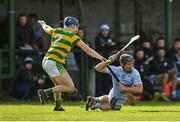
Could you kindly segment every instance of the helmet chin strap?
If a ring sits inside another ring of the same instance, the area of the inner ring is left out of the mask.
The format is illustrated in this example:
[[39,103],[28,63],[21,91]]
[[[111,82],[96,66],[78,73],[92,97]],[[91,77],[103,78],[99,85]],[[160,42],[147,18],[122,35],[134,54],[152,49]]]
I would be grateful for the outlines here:
[[63,29],[70,29],[68,27],[64,25]]

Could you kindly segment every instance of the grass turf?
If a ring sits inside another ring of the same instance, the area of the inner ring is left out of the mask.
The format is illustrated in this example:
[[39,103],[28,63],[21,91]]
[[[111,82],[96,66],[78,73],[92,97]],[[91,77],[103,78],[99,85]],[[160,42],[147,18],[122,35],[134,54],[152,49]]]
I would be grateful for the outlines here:
[[53,104],[51,103],[44,105],[40,105],[39,103],[31,102],[24,103],[20,102],[0,102],[0,120],[2,121],[9,120],[7,121],[14,120],[25,120],[29,121],[33,120],[35,121],[40,120],[44,121],[45,120],[53,121],[60,120],[58,121],[64,120],[62,121],[70,120],[74,121],[78,120],[85,121],[83,120],[92,121],[107,121],[114,120],[118,121],[122,120],[127,121],[135,120],[133,121],[145,120],[149,121],[150,120],[155,120],[159,121],[163,120],[165,121],[180,120],[180,102],[168,102],[170,103],[164,102],[141,102],[139,103],[135,106],[130,106],[124,105],[121,111],[109,111],[107,112],[98,110],[94,111],[88,110],[90,111],[85,111],[85,108],[83,108],[83,103],[75,102],[64,102],[63,105],[66,110],[65,112],[54,112],[53,109]]

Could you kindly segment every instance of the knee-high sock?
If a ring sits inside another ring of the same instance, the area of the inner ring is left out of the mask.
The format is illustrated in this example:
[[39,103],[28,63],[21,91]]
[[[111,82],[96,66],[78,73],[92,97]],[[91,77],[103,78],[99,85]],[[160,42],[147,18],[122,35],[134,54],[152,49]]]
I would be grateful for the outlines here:
[[47,88],[49,89],[45,89],[44,91],[48,97],[52,96],[53,95],[53,91],[52,88]]
[[62,102],[61,97],[61,93],[54,93],[55,106],[57,108],[61,108],[61,104]]
[[95,108],[102,109],[102,104],[98,102],[95,104]]

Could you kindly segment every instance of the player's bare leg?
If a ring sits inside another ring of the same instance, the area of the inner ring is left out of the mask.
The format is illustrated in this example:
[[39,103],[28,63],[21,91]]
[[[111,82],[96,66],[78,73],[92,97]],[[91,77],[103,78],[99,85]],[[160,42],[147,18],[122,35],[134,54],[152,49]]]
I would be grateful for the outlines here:
[[105,102],[107,103],[103,103],[101,108],[100,109],[104,111],[106,111],[111,110],[111,106],[110,106],[109,102]]
[[52,92],[49,93],[53,93],[66,92],[70,92],[74,90],[74,86],[73,82],[71,78],[67,72],[65,72],[60,76],[58,76],[53,78],[56,83],[61,81],[61,83],[52,88],[45,90],[46,93],[46,90],[48,94],[48,90]]
[[102,96],[95,99],[98,101],[99,99],[99,102],[96,102],[96,104],[90,108],[92,109],[90,110],[99,109],[104,111],[111,110],[111,107],[109,103],[109,96],[107,95]]
[[63,74],[63,75],[53,78],[58,82],[58,81],[62,81],[60,82],[62,83],[52,88],[52,91],[56,93],[57,92],[70,92],[75,90],[73,82],[67,71],[66,70]]
[[57,84],[56,86],[48,89],[42,90],[38,90],[38,93],[40,100],[41,103],[44,104],[45,100],[44,96],[45,97],[47,96],[48,97],[53,95],[53,93],[68,92],[72,91],[74,90],[74,86],[73,82],[71,78],[67,72],[66,70],[64,73],[59,76],[52,78],[51,78],[53,82]]
[[92,110],[98,109],[105,110],[109,110],[111,108],[109,104],[109,99],[108,95],[103,95],[105,96],[95,97],[89,96],[87,99],[86,105],[86,109],[87,111],[90,107],[91,109]]
[[[57,93],[54,93],[55,106],[54,111],[66,111],[62,108],[61,104],[62,104],[61,92]],[[61,81],[56,81],[55,79],[51,78],[51,79],[53,82],[55,86],[62,84],[61,83]]]
[[106,111],[111,109],[111,107],[109,103],[109,96],[107,95],[105,95],[101,97],[100,96],[101,106],[100,108],[97,104],[96,106],[95,104],[95,108],[98,108],[99,107],[99,109]]

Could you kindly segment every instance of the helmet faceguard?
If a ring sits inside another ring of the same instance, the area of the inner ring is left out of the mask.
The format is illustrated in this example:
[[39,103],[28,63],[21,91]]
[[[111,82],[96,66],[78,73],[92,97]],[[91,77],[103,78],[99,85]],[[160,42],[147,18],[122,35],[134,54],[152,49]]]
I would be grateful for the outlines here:
[[[122,67],[125,72],[130,73],[133,69],[133,65],[132,64],[134,63],[134,59],[132,55],[126,54],[122,54],[120,57],[120,63]],[[126,64],[127,64],[127,65],[126,66]]]
[[134,59],[132,55],[126,54],[122,54],[120,57],[119,62],[120,60],[120,64],[125,64],[129,62],[134,62]]

